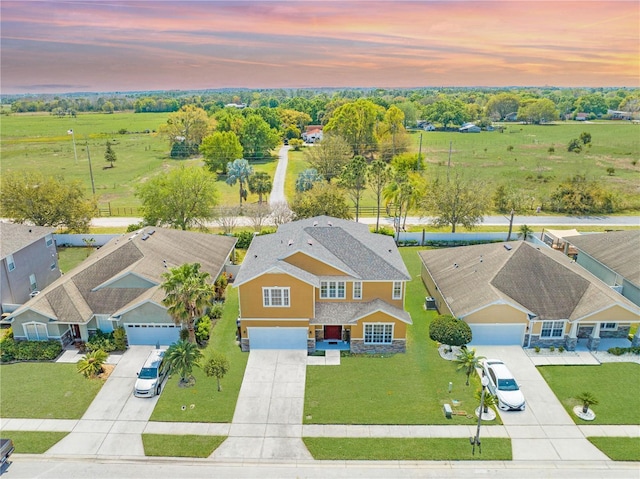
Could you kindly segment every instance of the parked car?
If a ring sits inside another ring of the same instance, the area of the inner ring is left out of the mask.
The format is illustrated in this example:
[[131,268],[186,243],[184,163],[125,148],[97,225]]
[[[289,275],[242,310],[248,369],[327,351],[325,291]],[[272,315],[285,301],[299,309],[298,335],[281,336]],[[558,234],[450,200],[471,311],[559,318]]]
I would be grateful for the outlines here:
[[0,439],[0,468],[7,462],[9,457],[14,451],[14,445],[11,439]]
[[134,395],[137,397],[151,397],[160,394],[163,382],[167,377],[170,368],[168,362],[164,360],[165,350],[156,349],[151,352],[137,376],[138,376],[134,386]]
[[483,376],[488,378],[488,388],[490,393],[497,397],[499,408],[504,411],[513,410],[525,410],[525,399],[514,377],[507,367],[501,360],[495,359],[485,359],[482,363]]

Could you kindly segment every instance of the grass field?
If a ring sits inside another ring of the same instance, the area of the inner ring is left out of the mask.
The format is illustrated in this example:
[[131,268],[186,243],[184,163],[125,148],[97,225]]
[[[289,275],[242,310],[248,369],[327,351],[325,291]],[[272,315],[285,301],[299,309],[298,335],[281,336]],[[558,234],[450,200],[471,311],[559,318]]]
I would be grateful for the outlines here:
[[640,437],[589,437],[587,439],[614,461],[640,461]]
[[2,430],[3,437],[10,438],[14,443],[15,453],[26,454],[42,454],[66,436],[69,432],[35,431],[14,431]]
[[[601,182],[621,196],[632,211],[640,210],[639,180],[640,165],[631,163],[640,159],[640,126],[627,123],[606,121],[591,123],[570,122],[544,126],[508,124],[504,133],[498,131],[475,134],[463,134],[456,132],[412,132],[413,151],[417,153],[419,141],[422,134],[422,150],[427,162],[426,175],[432,177],[445,173],[451,143],[451,164],[463,168],[469,175],[488,181],[491,191],[500,183],[512,184],[535,197],[534,208],[563,180],[576,174],[584,174]],[[18,170],[30,170],[82,180],[87,192],[91,191],[88,157],[90,153],[98,201],[101,207],[109,205],[113,208],[136,207],[140,204],[134,193],[135,185],[164,170],[183,164],[203,164],[200,159],[176,160],[169,158],[169,146],[166,139],[155,133],[168,117],[166,113],[125,113],[112,114],[92,113],[60,118],[47,114],[15,114],[3,116],[0,143],[2,154],[1,174]],[[295,192],[295,178],[307,165],[302,152],[292,152],[285,191],[290,199]],[[566,144],[584,131],[592,134],[592,146],[579,154],[566,152]],[[238,186],[228,186],[221,175],[218,180],[221,203],[235,205],[238,200]],[[273,151],[274,158],[252,163],[256,171],[265,171],[273,175],[277,162],[277,151]],[[117,157],[115,168],[102,169],[108,165],[103,158],[107,139],[111,141]],[[368,190],[361,205],[371,207],[375,206],[375,196]],[[75,132],[77,164],[75,160],[72,137],[66,133],[70,128]],[[612,166],[616,172],[610,176],[605,170]],[[249,202],[257,201],[257,195],[249,195]],[[120,216],[131,216],[121,210]],[[553,145],[555,152],[547,152]],[[118,133],[125,128],[126,134]]]
[[[550,366],[538,367],[539,371],[569,414],[577,424],[627,424],[640,425],[640,371],[640,365],[635,363],[604,363],[599,366]],[[590,407],[596,414],[595,420],[588,422],[578,418],[572,412],[573,407],[582,404],[573,397],[583,392],[591,392],[600,403]]]
[[80,419],[104,383],[102,379],[87,379],[76,371],[76,364],[67,364],[43,362],[26,362],[0,366],[0,417],[7,418]]

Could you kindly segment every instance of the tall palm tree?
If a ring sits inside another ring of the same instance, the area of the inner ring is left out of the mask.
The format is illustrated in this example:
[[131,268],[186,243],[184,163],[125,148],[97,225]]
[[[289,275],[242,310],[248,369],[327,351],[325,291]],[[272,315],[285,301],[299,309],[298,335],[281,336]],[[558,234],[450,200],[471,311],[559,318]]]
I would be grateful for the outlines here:
[[466,374],[466,386],[469,386],[469,382],[470,376],[479,365],[480,364],[480,360],[485,358],[482,356],[476,356],[476,349],[471,349],[463,348],[457,356],[455,362],[459,364],[457,370],[464,370]]
[[227,164],[227,176],[226,183],[232,186],[239,182],[239,191],[240,205],[241,207],[243,198],[246,199],[246,190],[244,189],[244,185],[253,173],[253,167],[249,165],[248,161],[244,159],[237,159]]
[[193,369],[202,357],[202,352],[198,349],[197,345],[188,341],[180,340],[170,346],[165,354],[165,359],[173,370],[179,374],[181,383],[189,383]]
[[269,194],[271,192],[273,184],[272,180],[269,174],[265,172],[257,172],[249,176],[248,181],[248,188],[251,193],[259,195],[259,204],[263,204],[263,195]]
[[533,229],[527,225],[525,224],[524,224],[520,226],[518,236],[524,241],[526,241],[527,237],[531,234],[533,233]]
[[200,263],[186,263],[178,267],[172,268],[161,276],[165,281],[161,286],[167,294],[162,303],[168,307],[168,312],[177,324],[185,325],[189,333],[189,341],[195,344],[195,321],[202,316],[204,309],[212,300],[214,296],[214,286],[208,282],[211,274],[204,272],[200,272]]

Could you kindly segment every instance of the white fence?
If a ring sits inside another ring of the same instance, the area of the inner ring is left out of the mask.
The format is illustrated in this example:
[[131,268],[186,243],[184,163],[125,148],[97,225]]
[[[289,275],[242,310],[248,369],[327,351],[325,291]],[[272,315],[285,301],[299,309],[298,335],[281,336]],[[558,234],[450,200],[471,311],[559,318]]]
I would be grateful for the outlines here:
[[90,246],[95,247],[102,246],[112,239],[123,235],[117,234],[53,234],[57,247],[67,246],[82,247]]

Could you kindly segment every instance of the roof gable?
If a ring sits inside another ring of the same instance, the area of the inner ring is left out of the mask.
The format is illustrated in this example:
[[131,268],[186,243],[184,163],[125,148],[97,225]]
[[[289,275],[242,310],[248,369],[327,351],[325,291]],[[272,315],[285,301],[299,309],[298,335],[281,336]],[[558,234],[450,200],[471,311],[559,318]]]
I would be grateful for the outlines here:
[[19,224],[14,223],[0,222],[0,258],[4,258],[9,255],[15,253],[46,236],[47,234],[51,234],[55,231],[54,228]]

